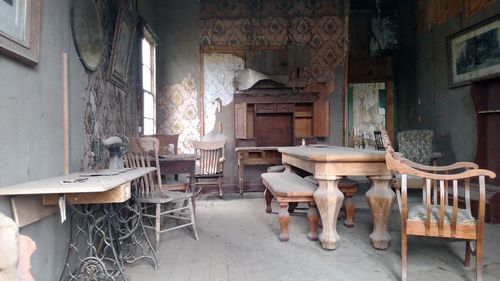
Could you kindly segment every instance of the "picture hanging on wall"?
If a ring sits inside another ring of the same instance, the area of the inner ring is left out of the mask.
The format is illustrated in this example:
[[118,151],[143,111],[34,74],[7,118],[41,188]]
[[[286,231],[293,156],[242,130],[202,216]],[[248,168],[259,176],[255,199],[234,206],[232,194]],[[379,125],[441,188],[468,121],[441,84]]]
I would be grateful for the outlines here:
[[450,74],[450,87],[454,87],[466,85],[475,80],[479,80],[489,78],[500,74],[500,17],[495,17],[448,37]]
[[33,65],[39,63],[39,46],[40,26],[41,0],[0,0],[0,52],[28,64]]
[[120,10],[116,23],[112,48],[109,75],[109,80],[117,86],[125,90],[127,87],[129,67],[134,37],[135,37],[136,23],[135,19],[125,5]]

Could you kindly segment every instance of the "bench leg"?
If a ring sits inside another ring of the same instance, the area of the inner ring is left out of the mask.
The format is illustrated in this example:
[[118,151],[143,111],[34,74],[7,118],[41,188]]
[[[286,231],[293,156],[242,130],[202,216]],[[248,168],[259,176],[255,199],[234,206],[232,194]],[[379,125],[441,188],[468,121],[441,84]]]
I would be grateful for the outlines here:
[[344,225],[349,228],[355,227],[354,226],[353,221],[355,209],[355,205],[352,199],[352,196],[346,196],[345,200],[344,201],[344,208],[345,214]]
[[307,216],[309,224],[309,229],[308,238],[313,241],[318,240],[318,225],[319,219],[320,219],[318,210],[314,202],[309,202],[309,208],[307,212]]
[[280,241],[285,242],[289,240],[289,236],[288,229],[289,220],[288,203],[280,203],[279,219],[280,225],[280,233],[279,237]]
[[271,204],[271,200],[272,202],[273,197],[272,193],[266,188],[264,193],[266,205],[266,210],[265,208],[266,213],[271,213],[272,211]]

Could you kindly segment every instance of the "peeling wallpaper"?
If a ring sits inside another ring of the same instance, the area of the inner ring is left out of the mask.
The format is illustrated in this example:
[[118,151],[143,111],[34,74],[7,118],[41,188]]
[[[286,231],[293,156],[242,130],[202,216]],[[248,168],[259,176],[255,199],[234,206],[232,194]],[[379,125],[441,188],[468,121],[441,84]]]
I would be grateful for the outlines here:
[[[93,157],[92,150],[92,141],[95,137],[103,139],[118,133],[130,136],[138,134],[135,129],[138,127],[137,110],[137,100],[136,96],[137,90],[137,71],[135,67],[129,66],[129,76],[128,87],[124,90],[111,83],[108,79],[108,72],[116,20],[121,3],[126,4],[131,4],[131,1],[121,1],[99,0],[95,3],[101,13],[101,19],[104,31],[105,45],[102,58],[101,63],[96,71],[86,71],[86,85],[82,97],[84,108],[84,153],[81,166],[83,170],[103,167],[106,165],[104,160],[105,156],[101,157],[101,161],[96,161],[97,157]],[[137,62],[133,58],[138,57],[138,48],[134,41],[131,63],[132,64]]]
[[242,58],[232,54],[208,53],[210,54],[204,54],[203,60],[204,78],[204,83],[205,87],[204,92],[204,103],[205,107],[204,112],[205,132],[209,132],[214,129],[216,121],[216,112],[217,106],[216,99],[219,98],[222,106],[226,106],[233,102],[234,89],[233,82],[235,75],[235,70],[244,68],[244,62]]
[[367,148],[374,149],[375,145],[373,131],[379,131],[383,128],[385,128],[385,111],[381,111],[379,104],[380,104],[379,97],[379,91],[385,89],[385,83],[362,83],[358,84],[352,84],[353,90],[353,111],[354,145],[356,147],[362,147],[361,143],[364,141]]

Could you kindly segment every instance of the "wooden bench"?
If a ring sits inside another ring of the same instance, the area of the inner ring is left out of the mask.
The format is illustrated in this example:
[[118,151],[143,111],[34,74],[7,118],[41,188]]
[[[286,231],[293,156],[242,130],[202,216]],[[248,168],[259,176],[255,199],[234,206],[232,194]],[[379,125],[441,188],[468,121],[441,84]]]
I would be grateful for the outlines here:
[[266,212],[269,213],[272,211],[271,206],[271,201],[273,197],[279,203],[280,209],[279,213],[280,233],[279,237],[280,241],[288,241],[289,239],[288,227],[289,221],[289,203],[307,202],[309,206],[307,216],[309,223],[309,229],[308,238],[311,240],[317,240],[318,238],[317,230],[319,218],[319,214],[313,199],[313,193],[317,187],[309,181],[293,173],[263,173],[261,176],[264,184],[266,187],[265,194],[266,208]]

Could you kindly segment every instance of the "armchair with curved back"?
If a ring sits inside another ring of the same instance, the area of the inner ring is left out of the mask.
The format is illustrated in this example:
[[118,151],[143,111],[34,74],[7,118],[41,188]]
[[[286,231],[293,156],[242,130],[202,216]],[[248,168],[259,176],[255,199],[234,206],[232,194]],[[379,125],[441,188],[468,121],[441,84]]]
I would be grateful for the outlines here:
[[[198,235],[196,229],[193,199],[193,193],[174,191],[168,191],[169,187],[162,183],[161,173],[159,169],[159,153],[160,143],[158,139],[154,137],[131,137],[129,140],[129,148],[125,156],[125,167],[147,167],[156,166],[157,170],[153,173],[148,174],[141,179],[137,184],[139,201],[141,205],[142,216],[145,220],[144,227],[154,229],[156,238],[156,252],[159,253],[160,234],[169,231],[184,227],[191,226],[196,240],[198,240]],[[162,226],[162,218],[169,218],[176,219],[179,223],[170,227]],[[188,183],[184,183],[186,186],[183,190],[187,190]],[[153,161],[155,165],[151,165]],[[150,210],[154,208],[154,211]]]
[[[482,254],[485,208],[485,177],[495,178],[496,174],[490,170],[478,169],[477,165],[471,162],[459,162],[445,166],[432,166],[416,163],[406,158],[401,154],[394,151],[385,132],[384,133],[384,144],[386,148],[386,163],[388,169],[401,176],[400,188],[397,189],[398,203],[401,215],[402,247],[401,253],[402,257],[402,280],[407,280],[407,236],[411,235],[466,240],[466,247],[464,265],[469,267],[472,250],[471,241],[475,241],[476,269],[477,280],[482,280]],[[407,193],[408,185],[408,176],[419,177],[424,181],[422,202],[409,206]],[[471,181],[477,180],[479,184],[479,210],[477,219],[472,216],[470,198]],[[465,196],[465,209],[459,207],[458,196],[461,191]],[[448,195],[451,191],[452,197],[452,206],[448,205]],[[431,192],[434,188],[434,201],[431,203]]]

